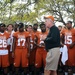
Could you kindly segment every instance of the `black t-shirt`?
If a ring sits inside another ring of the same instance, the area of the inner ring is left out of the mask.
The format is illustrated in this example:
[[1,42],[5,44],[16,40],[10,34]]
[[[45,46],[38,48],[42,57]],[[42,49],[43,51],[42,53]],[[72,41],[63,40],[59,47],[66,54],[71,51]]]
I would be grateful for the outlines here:
[[51,27],[47,37],[44,42],[45,42],[45,48],[47,51],[52,48],[60,47],[60,33],[57,27],[55,25]]

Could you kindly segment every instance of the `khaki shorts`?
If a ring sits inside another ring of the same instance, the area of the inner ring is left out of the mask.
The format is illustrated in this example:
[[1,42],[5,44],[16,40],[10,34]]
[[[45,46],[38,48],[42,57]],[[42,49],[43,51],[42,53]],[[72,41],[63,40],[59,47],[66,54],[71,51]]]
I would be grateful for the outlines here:
[[58,63],[60,55],[60,49],[61,48],[58,47],[50,49],[48,53],[47,54],[46,59],[46,63],[45,70],[52,70],[56,71],[58,66]]

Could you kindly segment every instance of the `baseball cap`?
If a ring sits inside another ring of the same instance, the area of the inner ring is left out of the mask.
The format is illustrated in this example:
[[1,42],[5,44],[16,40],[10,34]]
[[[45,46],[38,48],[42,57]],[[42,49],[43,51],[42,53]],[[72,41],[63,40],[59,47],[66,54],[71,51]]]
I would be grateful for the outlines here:
[[52,16],[45,16],[44,19],[51,19],[54,23],[54,17]]

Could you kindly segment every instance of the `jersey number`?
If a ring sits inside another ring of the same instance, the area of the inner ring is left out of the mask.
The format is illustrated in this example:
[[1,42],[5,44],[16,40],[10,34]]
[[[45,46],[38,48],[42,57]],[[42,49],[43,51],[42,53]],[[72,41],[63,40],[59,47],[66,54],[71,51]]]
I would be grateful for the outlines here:
[[72,36],[65,36],[65,44],[71,44],[72,42]]
[[[22,39],[18,39],[18,46],[26,46],[25,45],[25,41],[27,40],[20,38]],[[21,44],[22,41],[22,45]]]
[[0,48],[5,47],[3,48],[7,47],[7,41],[5,40],[0,39]]

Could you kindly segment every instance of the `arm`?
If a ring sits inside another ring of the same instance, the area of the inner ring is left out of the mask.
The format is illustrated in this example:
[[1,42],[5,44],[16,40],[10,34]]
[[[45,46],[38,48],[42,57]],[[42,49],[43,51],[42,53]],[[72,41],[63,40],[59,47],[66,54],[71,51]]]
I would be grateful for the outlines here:
[[16,39],[17,38],[13,37],[13,41],[12,48],[12,57],[14,58],[15,49],[16,43]]
[[72,49],[75,45],[75,41],[70,45],[70,49]]
[[64,41],[65,41],[64,37],[65,37],[63,33],[61,37],[60,38],[60,43],[62,48],[64,45]]
[[45,42],[47,42],[56,43],[58,39],[58,32],[55,28],[55,30],[53,30],[50,32],[49,33],[46,39],[45,38]]
[[27,44],[28,56],[29,58],[30,52],[30,37],[27,37],[26,40]]
[[34,42],[33,49],[36,50],[38,41],[38,38],[35,34],[34,38]]

